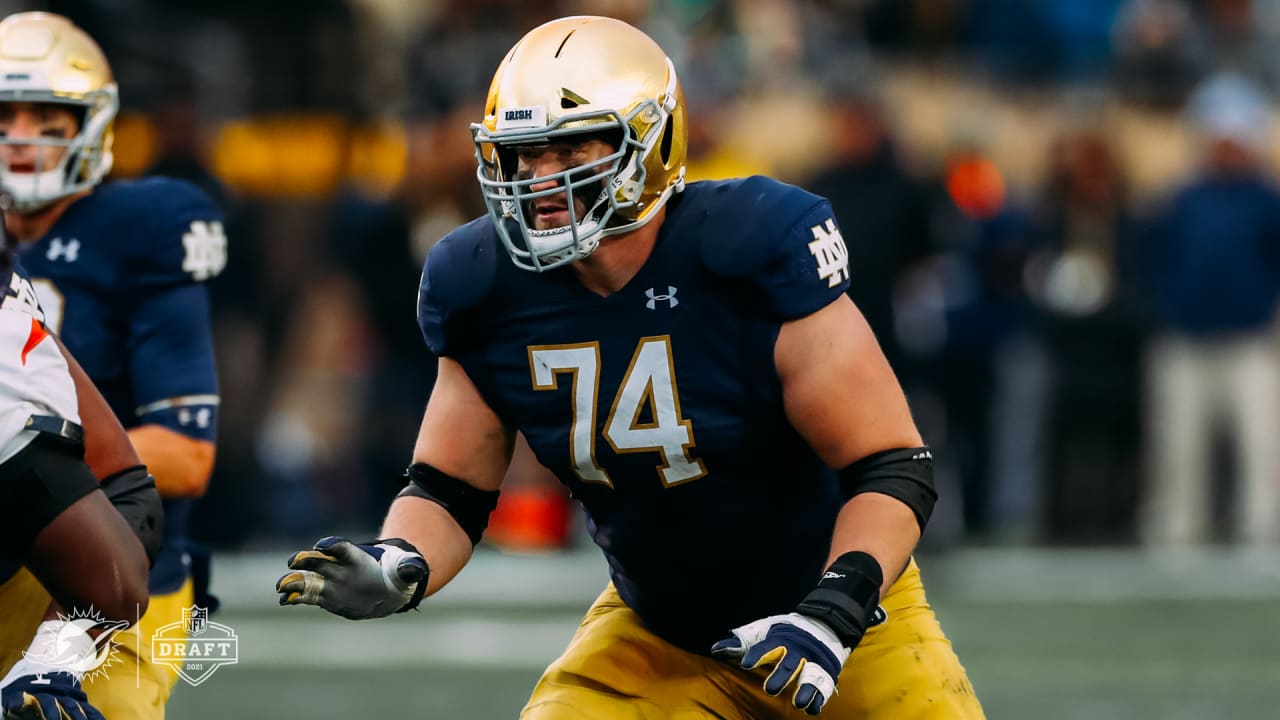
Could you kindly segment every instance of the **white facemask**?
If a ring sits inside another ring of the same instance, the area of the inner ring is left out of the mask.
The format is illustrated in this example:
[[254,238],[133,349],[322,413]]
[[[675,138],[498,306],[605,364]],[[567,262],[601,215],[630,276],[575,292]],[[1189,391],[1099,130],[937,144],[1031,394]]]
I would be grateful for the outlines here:
[[6,188],[12,198],[13,210],[21,211],[35,210],[48,204],[63,191],[64,170],[60,167],[48,171],[29,173],[14,173],[7,168],[0,168],[0,187]]

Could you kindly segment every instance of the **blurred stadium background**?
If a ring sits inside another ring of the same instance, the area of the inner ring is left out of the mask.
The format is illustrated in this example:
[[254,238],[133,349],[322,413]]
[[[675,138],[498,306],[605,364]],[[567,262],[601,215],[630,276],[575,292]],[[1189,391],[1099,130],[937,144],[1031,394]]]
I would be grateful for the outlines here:
[[[1249,382],[1215,406],[1189,404],[1204,376],[1163,384],[1149,370],[1174,337],[1229,354],[1242,336],[1266,348],[1265,377],[1274,372],[1274,301],[1280,277],[1268,254],[1280,241],[1270,206],[1245,219],[1211,202],[1190,232],[1212,238],[1193,259],[1163,249],[1186,239],[1166,213],[1178,190],[1205,176],[1204,150],[1212,137],[1237,144],[1270,177],[1280,162],[1273,121],[1280,78],[1280,3],[1275,0],[284,0],[84,0],[0,3],[0,12],[45,9],[66,14],[100,40],[117,73],[123,106],[116,130],[116,176],[172,174],[204,185],[226,208],[231,262],[212,287],[223,391],[218,470],[195,518],[196,534],[215,550],[214,590],[225,602],[214,619],[239,631],[241,659],[198,687],[179,687],[171,717],[511,717],[603,582],[602,567],[570,514],[567,536],[513,533],[506,546],[542,552],[511,555],[487,546],[458,582],[412,616],[362,626],[275,605],[271,587],[289,550],[332,532],[371,536],[407,459],[434,373],[414,320],[414,296],[425,251],[454,225],[482,213],[468,132],[498,59],[527,28],[564,13],[612,14],[645,28],[670,52],[682,74],[692,116],[691,179],[765,172],[831,196],[849,244],[854,292],[901,377],[937,461],[943,497],[921,554],[931,596],[992,718],[1273,718],[1280,715],[1280,558],[1274,541],[1240,542],[1238,477],[1257,462],[1272,463],[1280,396]],[[1198,432],[1213,441],[1198,477],[1209,480],[1210,533],[1172,547],[1141,527],[1155,485],[1183,457],[1165,432],[1170,421],[1234,417],[1253,413],[1261,443],[1233,445],[1242,428],[1223,421]],[[1251,325],[1232,289],[1271,282]],[[1239,238],[1272,242],[1243,253]],[[1206,312],[1186,320],[1186,300]]]

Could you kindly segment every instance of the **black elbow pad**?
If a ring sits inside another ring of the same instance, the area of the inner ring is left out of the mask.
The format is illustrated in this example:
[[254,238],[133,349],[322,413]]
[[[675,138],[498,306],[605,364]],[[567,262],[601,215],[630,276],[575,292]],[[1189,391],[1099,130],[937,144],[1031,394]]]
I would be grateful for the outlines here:
[[405,472],[405,477],[410,483],[398,493],[398,497],[413,496],[433,501],[446,509],[468,536],[474,546],[479,542],[488,523],[489,517],[497,504],[499,492],[481,490],[460,479],[451,476],[425,463],[414,463]]
[[101,481],[101,487],[115,508],[126,520],[141,542],[152,566],[161,549],[164,527],[164,515],[162,503],[154,479],[145,466],[140,465],[114,473]]
[[873,492],[888,495],[904,503],[913,511],[922,532],[926,526],[938,497],[933,476],[933,466],[931,450],[927,447],[887,450],[873,454],[855,462],[838,472],[843,497],[847,500],[858,494]]

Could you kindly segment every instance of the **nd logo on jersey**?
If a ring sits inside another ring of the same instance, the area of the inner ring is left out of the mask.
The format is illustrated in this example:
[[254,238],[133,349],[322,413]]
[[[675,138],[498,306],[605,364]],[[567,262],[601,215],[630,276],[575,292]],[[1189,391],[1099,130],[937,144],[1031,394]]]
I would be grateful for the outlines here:
[[824,225],[816,225],[811,228],[815,240],[809,243],[808,248],[818,262],[817,271],[820,279],[828,280],[830,287],[835,287],[848,278],[848,251],[842,236],[833,219],[828,219]]
[[227,241],[221,222],[195,221],[191,223],[189,232],[182,236],[185,252],[182,267],[184,271],[191,273],[194,280],[203,281],[218,275],[225,267],[227,260]]

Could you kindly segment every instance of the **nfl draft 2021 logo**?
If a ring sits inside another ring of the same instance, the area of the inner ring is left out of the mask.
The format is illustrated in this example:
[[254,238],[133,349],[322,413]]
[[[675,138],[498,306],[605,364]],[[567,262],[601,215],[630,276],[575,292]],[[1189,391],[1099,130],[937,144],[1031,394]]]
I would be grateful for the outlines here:
[[183,680],[193,686],[198,686],[210,677],[220,666],[236,664],[238,659],[238,638],[231,627],[208,620],[208,608],[194,606],[182,609],[182,620],[158,628],[152,638],[152,656],[154,662],[171,666]]

